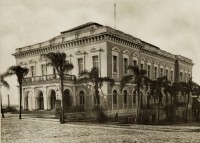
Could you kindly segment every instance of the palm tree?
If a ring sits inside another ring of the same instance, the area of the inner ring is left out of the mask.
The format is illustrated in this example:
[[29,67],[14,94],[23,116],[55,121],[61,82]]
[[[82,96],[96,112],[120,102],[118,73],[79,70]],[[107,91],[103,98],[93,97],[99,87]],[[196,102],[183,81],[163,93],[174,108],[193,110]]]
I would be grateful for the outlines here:
[[133,74],[131,74],[127,75],[122,78],[120,83],[121,89],[122,91],[122,89],[127,83],[136,84],[135,88],[136,88],[138,98],[138,102],[136,118],[137,121],[141,121],[141,110],[143,107],[142,94],[140,94],[141,88],[142,90],[145,84],[147,88],[148,86],[149,79],[146,76],[146,70],[142,69],[141,68],[140,70],[138,66],[134,66],[130,65],[126,68],[131,71],[132,71]]
[[63,98],[64,100],[63,88],[64,74],[67,72],[72,70],[74,66],[70,63],[69,64],[66,60],[66,54],[63,52],[59,52],[60,51],[56,52],[52,52],[42,55],[47,58],[48,61],[49,59],[49,63],[47,65],[51,66],[55,68],[60,78],[60,82],[61,96],[62,100],[61,101],[61,114],[60,118],[61,116],[60,122],[63,123],[64,123],[64,102]]
[[22,86],[23,78],[27,75],[29,70],[26,68],[24,68],[20,66],[13,66],[9,68],[8,71],[9,75],[11,75],[15,74],[17,76],[17,80],[19,84],[20,94],[20,110],[19,119],[21,119],[21,113],[22,107],[21,106],[22,102],[21,104],[22,100]]
[[83,83],[92,83],[94,87],[95,92],[95,96],[97,108],[98,114],[98,120],[100,123],[101,119],[101,115],[99,114],[101,114],[99,110],[100,109],[99,106],[100,103],[99,98],[99,89],[101,89],[101,86],[102,88],[104,82],[110,83],[111,86],[113,86],[115,82],[114,79],[112,79],[108,77],[100,77],[98,68],[94,67],[90,70],[92,71],[89,71],[85,70],[80,73],[80,79],[79,77],[78,82]]
[[[167,120],[169,120],[169,112],[170,114],[169,107],[170,109],[169,101],[169,97],[168,97],[170,94],[171,98],[172,99],[173,95],[174,90],[173,92],[172,88],[172,84],[167,78],[167,76],[164,81],[163,79],[163,85],[164,91],[163,89],[165,96],[166,101],[165,99],[166,116]],[[172,101],[171,99],[171,103]]]
[[[160,122],[160,108],[162,101],[163,95],[162,91],[163,89],[166,90],[165,87],[167,82],[167,78],[165,76],[163,77],[155,79],[157,80],[152,80],[150,83],[150,91],[149,95],[155,97],[153,98],[158,99],[158,103],[157,112],[158,110],[157,114],[158,112],[157,117],[157,123],[159,126]],[[164,91],[165,93],[167,92],[165,91]]]
[[4,74],[0,74],[0,96],[1,104],[1,108],[2,118],[5,118],[2,104],[2,100],[1,87],[3,86],[9,89],[10,88],[8,82],[3,79],[7,76],[8,73],[2,73]]
[[188,120],[187,117],[188,119],[188,108],[190,97],[191,91],[192,93],[194,86],[195,88],[195,84],[192,80],[192,79],[191,77],[187,83],[183,82],[181,82],[182,87],[181,91],[185,93],[187,95],[187,99],[185,109],[186,110],[185,113],[186,113],[185,116],[185,122],[189,121]]
[[182,84],[179,82],[174,82],[173,84],[169,84],[167,87],[167,91],[164,92],[166,92],[171,95],[169,96],[171,97],[170,100],[171,100],[170,103],[171,103],[168,108],[168,120],[173,121],[174,116],[175,118],[175,113],[177,105],[177,99],[178,101],[177,96],[179,92],[180,92],[182,88]]
[[194,98],[192,106],[193,112],[193,118],[194,120],[196,116],[196,121],[199,121],[200,107],[200,102],[198,101],[200,97],[200,87],[196,82],[195,85],[192,92],[194,92],[192,94],[197,96],[198,97]]

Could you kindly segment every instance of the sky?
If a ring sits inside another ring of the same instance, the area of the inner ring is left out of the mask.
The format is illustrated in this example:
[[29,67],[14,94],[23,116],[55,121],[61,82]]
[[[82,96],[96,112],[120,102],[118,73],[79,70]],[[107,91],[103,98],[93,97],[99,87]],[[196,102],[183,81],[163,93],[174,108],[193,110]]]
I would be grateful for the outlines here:
[[[95,22],[112,27],[114,27],[114,3],[116,3],[116,28],[119,30],[157,46],[166,51],[175,54],[179,54],[192,59],[194,64],[193,71],[193,81],[194,81],[200,84],[200,77],[198,72],[200,65],[200,0],[72,0],[0,0],[0,73],[5,72],[8,67],[16,64],[15,58],[11,55],[16,52],[14,49],[48,40],[55,36],[59,35],[61,31],[67,30],[76,26],[89,22]],[[11,104],[18,104],[18,93],[16,77],[5,78],[11,86],[9,90],[2,88],[3,103],[7,105],[7,94],[9,94]]]

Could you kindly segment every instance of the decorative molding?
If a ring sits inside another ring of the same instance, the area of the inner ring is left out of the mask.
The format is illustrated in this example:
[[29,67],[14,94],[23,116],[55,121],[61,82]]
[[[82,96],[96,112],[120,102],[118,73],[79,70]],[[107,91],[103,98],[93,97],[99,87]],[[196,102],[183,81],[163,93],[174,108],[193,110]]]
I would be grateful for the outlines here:
[[20,62],[19,65],[27,65],[27,63],[25,62]]
[[162,62],[161,61],[160,66],[164,67],[164,63]]
[[143,57],[141,57],[141,61],[145,61],[145,58]]
[[90,52],[98,52],[100,50],[98,49],[97,49],[94,47],[90,49]]
[[158,62],[156,61],[152,62],[157,65],[158,65]]
[[86,53],[84,52],[83,52],[79,50],[75,52],[75,55],[81,55]]
[[152,63],[152,60],[150,59],[147,60],[148,63]]
[[139,57],[138,53],[136,52],[134,52],[133,55],[133,57]]
[[123,54],[130,55],[130,52],[127,50],[125,50],[124,49]]
[[32,60],[34,59],[31,60],[27,63],[31,64],[36,63],[36,60]]
[[115,47],[114,48],[113,46],[112,51],[116,52],[120,52],[119,48]]

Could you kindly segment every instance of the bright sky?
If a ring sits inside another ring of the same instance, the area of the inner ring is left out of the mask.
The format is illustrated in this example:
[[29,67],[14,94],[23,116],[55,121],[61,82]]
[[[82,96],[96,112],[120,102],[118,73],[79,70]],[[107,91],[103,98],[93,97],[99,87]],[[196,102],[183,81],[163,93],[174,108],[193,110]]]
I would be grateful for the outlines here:
[[[16,48],[29,45],[47,40],[55,36],[59,35],[60,32],[88,22],[95,22],[112,27],[114,27],[114,1],[117,6],[117,29],[153,44],[168,52],[185,56],[192,59],[194,63],[193,72],[193,81],[200,83],[200,76],[198,76],[198,69],[200,66],[200,0],[123,0],[47,0],[0,0],[0,60],[0,73],[4,72],[9,66],[15,65],[15,58],[10,54],[14,53]],[[9,91],[2,89],[3,97],[3,103],[7,104],[7,94],[11,95],[11,104],[18,104],[18,91],[16,87],[16,77],[8,78],[7,79],[11,87]]]

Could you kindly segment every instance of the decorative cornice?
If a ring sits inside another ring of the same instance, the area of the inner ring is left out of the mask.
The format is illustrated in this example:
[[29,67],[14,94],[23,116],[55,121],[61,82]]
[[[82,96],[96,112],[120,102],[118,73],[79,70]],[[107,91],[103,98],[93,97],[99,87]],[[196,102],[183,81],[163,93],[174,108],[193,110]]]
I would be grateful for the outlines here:
[[43,54],[52,51],[54,51],[67,48],[79,46],[84,45],[91,43],[100,41],[109,40],[119,43],[120,43],[133,48],[138,48],[143,46],[141,44],[132,42],[125,39],[120,38],[114,35],[109,34],[105,32],[106,33],[97,34],[99,35],[94,35],[86,37],[80,38],[73,40],[60,43],[59,43],[52,45],[41,47],[35,49],[31,49],[29,46],[29,50],[25,51],[20,51],[19,49],[19,52],[12,54],[17,58],[24,57],[32,55]]
[[[159,49],[157,50],[153,50],[145,47],[142,43],[138,42],[138,40],[134,40],[130,41],[131,39],[130,37],[125,39],[125,36],[121,37],[119,37],[120,35],[115,34],[112,32],[105,32],[103,33],[102,33],[85,37],[63,42],[54,44],[55,45],[50,45],[42,47],[40,46],[43,44],[38,44],[40,45],[39,48],[33,49],[32,50],[30,46],[28,46],[27,51],[20,51],[19,49],[19,52],[12,54],[17,58],[19,58],[34,55],[42,54],[47,53],[51,51],[56,51],[61,49],[65,49],[80,46],[90,44],[95,42],[104,41],[112,41],[117,43],[122,44],[131,48],[137,49],[142,53],[146,53],[144,54],[160,57],[164,57],[168,59],[173,60],[178,59],[189,64],[193,64],[190,59],[184,58],[183,58],[180,56],[176,56],[171,54],[167,52],[163,51]],[[93,50],[90,51],[94,51],[94,48]],[[119,53],[119,48],[118,51]]]

